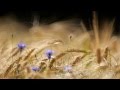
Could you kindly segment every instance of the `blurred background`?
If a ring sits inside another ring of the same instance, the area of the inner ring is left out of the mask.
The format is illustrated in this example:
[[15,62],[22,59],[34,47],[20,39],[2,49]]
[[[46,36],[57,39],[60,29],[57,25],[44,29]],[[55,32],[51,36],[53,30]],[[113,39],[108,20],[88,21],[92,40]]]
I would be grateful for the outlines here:
[[21,1],[5,2],[5,1],[0,3],[0,15],[1,17],[9,15],[12,15],[16,17],[19,21],[24,23],[28,25],[31,25],[31,23],[33,20],[34,16],[38,16],[40,22],[43,23],[49,23],[47,24],[54,22],[63,20],[74,19],[76,20],[76,23],[79,23],[81,19],[85,22],[86,26],[88,26],[88,28],[92,20],[92,12],[95,11],[97,12],[99,19],[99,21],[104,21],[106,19],[111,20],[115,18],[115,32],[116,34],[120,32],[120,16],[119,3],[114,1],[115,2],[109,1],[95,1],[91,0],[87,1],[64,1],[64,2],[56,0],[57,1],[47,1],[43,0],[45,1],[38,1],[40,2],[34,1]]

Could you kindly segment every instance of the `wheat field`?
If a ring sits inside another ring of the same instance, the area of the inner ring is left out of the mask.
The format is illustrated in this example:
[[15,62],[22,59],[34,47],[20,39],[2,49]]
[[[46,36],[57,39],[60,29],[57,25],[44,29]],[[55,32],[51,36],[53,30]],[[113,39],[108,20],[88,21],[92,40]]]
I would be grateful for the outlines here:
[[[33,22],[33,26],[32,27],[28,27],[25,25],[12,18],[8,17],[2,18],[0,20],[0,78],[3,79],[119,79],[120,77],[120,57],[119,59],[120,51],[120,46],[119,48],[120,40],[119,35],[115,35],[113,34],[114,28],[114,24],[115,20],[114,19],[111,21],[107,20],[100,24],[96,14],[94,12],[93,17],[93,19],[91,27],[91,30],[88,30],[84,22],[80,21],[79,25],[77,25],[71,20],[70,20],[55,22],[51,24],[42,24],[36,21]],[[26,46],[22,51],[17,45],[21,42],[27,45]],[[48,58],[46,55],[47,50],[55,51],[52,53],[51,57]]]

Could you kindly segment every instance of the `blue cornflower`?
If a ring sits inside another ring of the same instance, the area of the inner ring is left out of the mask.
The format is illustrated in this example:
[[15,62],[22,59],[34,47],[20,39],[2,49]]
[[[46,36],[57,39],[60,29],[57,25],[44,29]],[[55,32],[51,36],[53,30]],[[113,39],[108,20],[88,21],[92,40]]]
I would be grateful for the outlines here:
[[66,65],[68,66],[64,66],[64,71],[67,72],[71,72],[72,70],[72,66],[70,65]]
[[36,72],[40,70],[40,68],[36,66],[35,66],[31,68],[33,69],[32,70]]
[[52,54],[53,56],[54,51],[50,50],[47,50],[46,53],[47,58],[50,59],[51,59]]
[[22,43],[19,43],[18,46],[19,49],[22,50],[26,47],[26,44]]

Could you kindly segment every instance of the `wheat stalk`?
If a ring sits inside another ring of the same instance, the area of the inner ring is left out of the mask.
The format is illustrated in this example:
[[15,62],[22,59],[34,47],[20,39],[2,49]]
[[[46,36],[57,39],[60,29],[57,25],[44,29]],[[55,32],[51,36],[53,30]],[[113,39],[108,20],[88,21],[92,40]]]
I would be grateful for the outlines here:
[[[1,46],[3,48],[1,49],[1,54],[4,53],[6,49],[6,45],[5,45],[7,41],[6,39]],[[2,46],[3,46],[3,47]]]
[[27,60],[30,56],[31,58],[31,54],[35,51],[35,48],[30,51],[29,52],[24,59],[25,60]]
[[105,50],[104,55],[103,57],[107,60],[108,60],[109,50],[108,46]]
[[8,60],[12,57],[16,56],[19,52],[19,50],[18,50],[12,54],[7,60]]
[[49,68],[53,68],[52,67],[55,62],[56,61],[60,59],[58,58],[64,57],[62,56],[66,55],[66,53],[62,53],[58,55],[57,54],[56,58],[52,59],[49,65]]
[[97,63],[100,64],[102,60],[101,51],[102,50],[98,48],[96,52],[97,59]]
[[14,49],[13,47],[10,53],[13,53],[17,48],[18,47],[14,47]]
[[21,56],[20,58],[16,60],[9,66],[5,72],[4,76],[7,76],[10,71],[14,65],[14,64],[19,62],[22,58]]
[[76,57],[76,58],[72,64],[72,66],[74,66],[80,62],[86,55],[87,55],[89,54],[84,54],[81,58],[80,56]]
[[97,16],[95,12],[93,12],[93,27],[95,38],[95,40],[96,44],[95,42],[96,48],[99,47],[100,43],[99,31],[98,22]]
[[62,40],[54,40],[54,41],[47,44],[54,44],[58,42],[60,43],[64,43],[63,42]]
[[83,53],[90,53],[92,52],[88,52],[84,50],[74,49],[70,49],[64,52],[75,52],[80,53],[78,52]]

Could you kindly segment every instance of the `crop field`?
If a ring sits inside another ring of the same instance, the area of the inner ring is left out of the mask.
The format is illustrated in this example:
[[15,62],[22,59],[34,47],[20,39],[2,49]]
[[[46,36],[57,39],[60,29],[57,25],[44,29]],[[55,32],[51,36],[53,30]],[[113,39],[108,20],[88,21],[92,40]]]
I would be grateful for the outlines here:
[[21,23],[14,19],[4,17],[0,19],[0,78],[3,79],[120,79],[120,46],[119,48],[120,40],[119,35],[115,35],[113,34],[114,28],[114,24],[115,20],[106,20],[101,23],[100,24],[98,18],[97,20],[97,16],[94,12],[93,16],[92,25],[91,23],[91,28],[89,31],[88,29],[84,23],[84,21],[80,21],[79,25],[71,21],[73,20],[55,22],[50,24],[42,24],[38,22],[35,20],[32,27],[29,27]]

